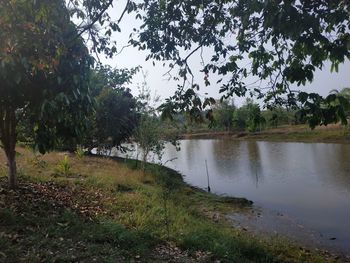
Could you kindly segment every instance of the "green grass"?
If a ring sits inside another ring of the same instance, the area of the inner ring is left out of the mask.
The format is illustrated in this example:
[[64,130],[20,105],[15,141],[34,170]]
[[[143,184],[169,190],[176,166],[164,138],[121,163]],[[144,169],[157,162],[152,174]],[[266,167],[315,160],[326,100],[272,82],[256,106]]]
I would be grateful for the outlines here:
[[312,130],[303,124],[298,126],[287,126],[283,129],[272,129],[265,132],[248,135],[248,138],[257,139],[269,140],[276,141],[286,141],[309,142],[339,142],[343,143],[350,142],[350,129],[347,127],[332,126],[328,127],[322,126]]
[[319,126],[312,130],[306,125],[287,125],[276,128],[272,128],[252,133],[246,132],[233,131],[228,133],[210,131],[198,134],[188,134],[184,137],[189,138],[219,138],[227,136],[233,139],[245,140],[249,139],[254,140],[279,141],[286,142],[314,142],[337,143],[350,143],[350,130],[348,126],[344,127],[337,124],[333,124],[326,126]]
[[6,209],[0,209],[0,221],[2,234],[0,237],[1,249],[2,255],[7,255],[3,262],[16,262],[20,260],[27,262],[39,262],[45,260],[45,262],[53,262],[57,260],[61,262],[91,262],[94,258],[100,262],[115,262],[115,259],[126,260],[138,254],[148,254],[153,239],[146,234],[135,231],[128,230],[121,225],[114,222],[105,221],[95,222],[86,221],[70,211],[66,210],[52,211],[50,208],[40,203],[41,211],[35,209],[36,213],[33,213],[33,207],[27,206],[32,211],[21,211],[25,216],[18,216],[11,211]]
[[[0,191],[0,262],[16,262],[22,259],[27,262],[38,262],[42,260],[54,262],[91,262],[93,258],[100,262],[111,262],[139,260],[146,262],[153,262],[159,260],[159,255],[155,251],[156,245],[170,243],[189,253],[185,260],[196,261],[197,251],[206,252],[205,262],[211,262],[218,259],[224,262],[324,262],[333,260],[324,258],[321,254],[311,253],[284,240],[256,237],[248,233],[233,228],[225,218],[225,213],[244,211],[250,203],[246,199],[223,198],[190,187],[183,182],[181,176],[172,170],[155,165],[147,165],[145,173],[139,170],[140,164],[134,161],[120,162],[103,158],[89,157],[77,158],[70,154],[70,176],[57,176],[55,170],[62,157],[61,153],[53,153],[43,156],[35,156],[27,150],[20,149],[21,154],[18,158],[21,185],[19,190],[12,192],[6,190]],[[5,187],[5,178],[0,180],[0,190]],[[5,175],[4,169],[0,172]]]

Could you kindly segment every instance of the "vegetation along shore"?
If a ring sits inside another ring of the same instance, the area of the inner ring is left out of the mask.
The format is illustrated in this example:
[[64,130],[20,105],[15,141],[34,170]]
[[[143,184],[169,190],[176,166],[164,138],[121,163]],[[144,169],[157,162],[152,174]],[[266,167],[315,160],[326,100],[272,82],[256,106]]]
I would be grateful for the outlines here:
[[334,124],[335,125],[319,126],[312,130],[306,125],[285,125],[277,128],[273,128],[258,132],[232,131],[204,131],[180,134],[180,139],[219,139],[224,137],[233,139],[246,140],[248,139],[257,140],[291,142],[308,142],[341,143],[350,143],[350,132],[349,128]]
[[[334,262],[343,260],[330,255],[302,248],[282,239],[255,236],[244,231],[233,228],[224,216],[228,213],[238,212],[248,208],[252,203],[243,199],[219,197],[191,187],[185,184],[179,174],[169,169],[155,165],[148,165],[141,171],[139,162],[127,160],[114,160],[103,157],[92,157],[56,152],[45,155],[38,155],[27,149],[21,148],[17,152],[20,181],[18,189],[8,191],[5,167],[1,167],[0,188],[0,262],[39,262],[43,261],[60,262],[122,262],[128,261],[135,262]],[[2,163],[4,158],[3,153],[0,158]]]

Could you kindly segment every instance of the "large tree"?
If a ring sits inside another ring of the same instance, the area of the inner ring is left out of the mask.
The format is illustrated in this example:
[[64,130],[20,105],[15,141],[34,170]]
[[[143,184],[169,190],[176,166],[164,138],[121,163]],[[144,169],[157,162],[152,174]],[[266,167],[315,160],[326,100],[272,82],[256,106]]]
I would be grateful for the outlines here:
[[0,140],[7,157],[9,172],[9,184],[13,189],[16,185],[16,173],[15,148],[17,140],[17,125],[20,121],[25,120],[30,123],[36,145],[42,153],[55,146],[58,137],[79,137],[79,133],[84,129],[84,122],[85,114],[91,107],[91,101],[87,84],[89,70],[92,60],[82,40],[79,36],[75,25],[71,22],[69,13],[65,5],[65,1],[49,0],[26,1],[20,0],[0,1]]
[[89,121],[90,128],[84,137],[83,145],[90,150],[96,148],[103,150],[110,150],[114,147],[121,147],[121,144],[127,140],[132,134],[137,124],[138,117],[137,108],[137,100],[132,95],[129,88],[124,87],[130,83],[133,75],[137,73],[138,68],[126,69],[113,69],[110,67],[100,65],[92,71],[90,82],[91,90],[96,102],[95,111],[90,114]]

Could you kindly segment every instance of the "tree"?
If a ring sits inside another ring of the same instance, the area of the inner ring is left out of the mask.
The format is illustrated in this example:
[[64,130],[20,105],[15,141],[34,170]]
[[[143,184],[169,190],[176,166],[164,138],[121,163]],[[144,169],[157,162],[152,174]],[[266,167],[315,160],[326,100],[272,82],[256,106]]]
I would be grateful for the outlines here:
[[95,124],[96,130],[96,137],[99,147],[110,149],[113,147],[120,147],[122,142],[124,142],[132,135],[133,131],[137,125],[137,119],[138,115],[136,111],[136,101],[131,94],[129,89],[119,89],[111,90],[105,88],[97,98],[98,107],[97,105]]
[[137,98],[138,102],[138,111],[140,115],[139,121],[134,133],[134,139],[138,146],[138,150],[142,151],[142,168],[144,171],[147,159],[151,151],[161,159],[163,153],[165,141],[165,135],[166,131],[162,128],[161,118],[157,114],[157,110],[154,105],[159,101],[159,96],[155,96],[152,98],[150,89],[147,84],[146,79],[147,75],[143,71],[143,76],[144,80],[141,84],[139,88],[139,94]]
[[248,131],[253,132],[257,131],[259,129],[261,132],[261,125],[264,125],[266,121],[265,120],[261,115],[260,107],[259,104],[253,102],[253,100],[249,99],[248,98],[245,105],[243,106],[247,108],[248,117],[247,115],[247,127]]
[[254,102],[253,100],[248,98],[243,106],[237,109],[234,113],[233,117],[233,121],[236,127],[240,129],[246,129],[250,132],[254,132],[258,130],[258,129],[261,130],[261,126],[265,124],[265,120],[261,113],[260,109],[259,104],[255,103]]
[[288,110],[288,109],[281,106],[277,107],[272,108],[274,109],[269,109],[262,112],[262,115],[267,122],[268,126],[276,128],[280,125],[287,125],[296,124],[296,118],[295,116],[296,112],[294,111]]
[[[148,58],[158,60],[169,60],[171,68],[179,67],[179,75],[184,78],[184,83],[189,80],[188,89],[182,84],[179,91],[166,102],[179,110],[184,108],[182,104],[185,100],[194,107],[200,107],[207,102],[195,103],[200,98],[192,93],[187,93],[189,88],[195,90],[198,86],[193,83],[193,73],[188,63],[190,57],[197,52],[212,50],[212,57],[203,65],[204,83],[210,85],[208,75],[215,74],[222,76],[220,90],[225,98],[232,95],[243,96],[248,93],[254,94],[259,97],[264,97],[267,104],[287,104],[294,107],[299,107],[298,101],[305,105],[305,93],[301,94],[297,91],[291,89],[290,84],[302,85],[312,80],[316,69],[322,69],[325,61],[330,61],[332,70],[337,71],[339,64],[350,58],[350,52],[349,48],[350,36],[349,28],[350,24],[350,2],[345,0],[325,1],[321,0],[311,1],[301,0],[279,1],[239,0],[216,1],[206,0],[202,1],[148,0],[139,6],[146,13],[142,16],[143,24],[137,38],[130,42],[141,49],[151,50]],[[330,108],[327,116],[320,122],[324,124],[334,121],[334,116],[341,108]],[[261,87],[247,85],[248,76],[253,77],[262,82]],[[314,95],[310,94],[308,100],[316,107],[321,105],[313,100]],[[328,102],[334,98],[333,96],[326,98],[319,96],[318,99]],[[313,124],[321,120],[316,115]]]
[[330,92],[330,94],[335,94],[338,99],[344,101],[343,103],[345,111],[346,118],[350,116],[350,89],[349,87],[345,87],[339,91],[335,89]]
[[96,97],[100,94],[103,89],[126,89],[124,85],[131,84],[132,79],[136,73],[140,70],[140,67],[130,68],[132,69],[122,68],[123,69],[116,68],[112,68],[107,65],[98,64],[92,71],[90,78],[90,85],[92,96]]
[[162,135],[161,123],[159,118],[154,115],[150,115],[144,112],[141,116],[134,134],[134,138],[140,149],[142,153],[143,170],[148,159],[148,157],[151,152],[155,153],[160,159],[164,148],[164,143],[165,143],[164,139]]
[[237,109],[236,110],[233,115],[233,123],[234,127],[240,130],[245,130],[247,126],[248,112],[246,107],[243,106]]
[[124,85],[130,83],[131,79],[138,69],[136,68],[130,70],[126,69],[112,69],[109,67],[101,66],[93,71],[90,83],[94,97],[96,101],[95,111],[90,115],[90,132],[87,133],[85,137],[84,144],[89,150],[96,147],[100,149],[110,150],[114,147],[120,147],[122,143],[126,141],[132,134],[137,124],[138,117],[137,106],[137,101],[131,94],[129,89],[125,88]]
[[225,128],[225,130],[229,130],[232,128],[233,124],[233,115],[236,108],[233,101],[223,100],[216,104],[213,110],[214,119],[217,126],[222,127],[220,128]]
[[8,160],[9,176],[9,184],[11,188],[15,188],[17,183],[15,148],[18,134],[16,129],[19,122],[24,120],[30,123],[35,144],[42,153],[55,146],[59,137],[79,137],[84,129],[86,112],[90,111],[92,105],[87,83],[90,66],[93,62],[81,38],[77,36],[76,26],[70,21],[70,17],[64,1],[49,0],[41,1],[29,1],[13,0],[13,1],[0,1],[0,124],[0,139]]

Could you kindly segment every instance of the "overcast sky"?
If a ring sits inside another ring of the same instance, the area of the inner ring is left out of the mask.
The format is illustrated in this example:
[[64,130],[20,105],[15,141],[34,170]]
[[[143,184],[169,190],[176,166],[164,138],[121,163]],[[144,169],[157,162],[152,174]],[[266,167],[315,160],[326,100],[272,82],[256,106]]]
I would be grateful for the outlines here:
[[[169,81],[167,76],[163,76],[169,69],[163,67],[161,62],[157,62],[155,67],[153,66],[152,61],[145,61],[145,58],[149,51],[139,51],[137,48],[129,47],[124,49],[120,54],[111,59],[100,58],[102,62],[118,68],[142,66],[144,72],[147,72],[147,82],[152,91],[156,92],[163,99],[172,95],[176,89],[178,83],[173,81]],[[297,87],[300,89],[310,92],[316,92],[322,95],[326,95],[333,89],[340,89],[350,86],[350,63],[348,62],[339,66],[339,72],[330,73],[330,63],[326,64],[323,69],[316,72],[312,83],[308,83],[305,87]],[[195,75],[196,80],[201,87],[200,92],[204,97],[205,93],[215,98],[220,98],[219,89],[219,85],[215,85],[215,81],[213,81],[211,86],[205,87],[203,81],[203,74],[198,71],[201,69],[200,56],[198,55],[192,57],[190,63],[192,69]],[[134,14],[125,15],[125,16],[120,25],[122,32],[115,35],[115,40],[117,41],[119,49],[120,49],[127,44],[129,35],[133,28],[139,26],[139,22],[134,19]],[[137,84],[143,81],[142,73],[134,77],[133,83],[130,87],[134,95],[138,94]],[[114,17],[119,17],[119,13],[117,7],[120,11],[123,1],[116,2],[121,6],[116,6],[110,10],[110,14]],[[236,104],[240,105],[245,100],[241,98],[234,98]],[[204,53],[204,57],[211,57],[205,49]]]

